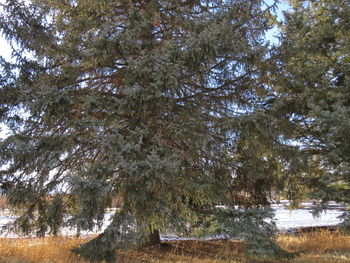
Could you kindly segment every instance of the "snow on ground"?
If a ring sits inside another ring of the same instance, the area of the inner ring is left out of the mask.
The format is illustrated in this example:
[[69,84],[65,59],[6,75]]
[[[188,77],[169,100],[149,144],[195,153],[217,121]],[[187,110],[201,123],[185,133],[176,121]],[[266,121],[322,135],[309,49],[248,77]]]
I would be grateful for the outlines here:
[[[336,204],[331,205],[331,209],[324,210],[319,217],[313,217],[311,211],[312,203],[303,203],[301,209],[296,209],[292,210],[286,209],[286,203],[271,206],[275,209],[276,213],[275,217],[276,217],[277,228],[282,231],[295,228],[314,226],[327,226],[336,225],[342,221],[338,217],[344,212],[340,209],[343,207]],[[16,216],[4,213],[0,215],[0,228],[10,222],[14,220]],[[113,211],[106,213],[106,219],[102,226],[102,230],[106,228],[109,223],[109,220],[114,213]],[[74,235],[76,230],[68,228],[64,228],[60,231],[62,235]],[[175,240],[180,238],[178,236],[172,235],[165,235],[161,236],[161,240]],[[93,231],[82,231],[81,234],[86,235],[96,234],[101,232],[101,230],[96,229]],[[15,234],[10,234],[2,233],[0,237],[20,237]]]
[[315,218],[312,214],[310,209],[300,209],[290,210],[282,208],[283,209],[276,209],[276,214],[275,216],[277,220],[277,228],[280,230],[285,230],[293,228],[307,227],[312,226],[326,226],[337,225],[342,221],[338,217],[342,215],[343,211],[337,210],[325,210],[320,216]]

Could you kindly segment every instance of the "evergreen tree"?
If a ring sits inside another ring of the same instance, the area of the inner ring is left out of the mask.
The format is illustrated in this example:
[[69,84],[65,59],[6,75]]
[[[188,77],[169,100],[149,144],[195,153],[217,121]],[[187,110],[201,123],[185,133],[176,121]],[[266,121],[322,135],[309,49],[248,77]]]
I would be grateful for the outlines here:
[[[223,225],[228,236],[243,236],[252,246],[261,244],[266,252],[272,246],[272,254],[279,251],[273,243],[273,224],[266,223],[263,218],[272,216],[269,210],[255,209],[270,204],[272,190],[277,190],[281,172],[286,170],[285,160],[293,155],[294,147],[288,145],[280,138],[284,119],[273,117],[271,104],[276,93],[266,84],[268,49],[263,40],[264,33],[269,27],[270,9],[260,0],[167,0],[118,0],[81,0],[64,1],[37,0],[27,1],[9,0],[4,4],[0,20],[0,28],[13,47],[14,62],[1,61],[0,108],[0,120],[10,128],[12,134],[0,142],[1,181],[11,204],[22,209],[15,225],[26,234],[35,233],[41,236],[50,233],[57,234],[61,225],[68,224],[82,230],[101,225],[107,208],[118,198],[121,205],[106,230],[95,239],[74,250],[91,260],[113,260],[115,248],[159,243],[159,232],[169,228],[181,231],[187,223],[205,224],[210,217]],[[218,209],[216,204],[224,204],[228,210]],[[256,242],[262,236],[266,242]]]
[[349,116],[350,110],[350,26],[350,3],[346,0],[320,0],[316,1],[291,1],[292,10],[285,14],[285,21],[282,26],[281,44],[276,53],[279,74],[274,80],[274,89],[280,93],[280,104],[284,106],[284,112],[290,119],[294,126],[294,140],[299,143],[306,159],[308,167],[297,182],[307,184],[313,193],[311,197],[324,200],[321,205],[330,200],[349,202],[350,164],[350,128]]

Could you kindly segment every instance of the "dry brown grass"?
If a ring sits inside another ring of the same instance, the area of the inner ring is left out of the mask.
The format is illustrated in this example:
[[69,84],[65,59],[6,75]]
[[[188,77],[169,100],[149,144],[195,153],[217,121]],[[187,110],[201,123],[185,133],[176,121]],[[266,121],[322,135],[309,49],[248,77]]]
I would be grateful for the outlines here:
[[332,232],[328,230],[321,230],[309,233],[305,233],[294,235],[282,235],[278,237],[278,243],[284,248],[289,251],[297,252],[302,252],[302,256],[293,260],[293,263],[300,263],[304,262],[311,263],[343,263],[350,262],[350,236],[344,234],[339,231]]
[[228,263],[245,262],[244,257],[242,253],[244,248],[242,242],[230,242],[223,240],[201,241],[189,241],[183,241],[165,242],[158,246],[145,248],[130,252],[123,252],[119,251],[119,262],[152,262],[163,263],[167,262],[178,263],[196,262],[211,263]]
[[7,201],[5,196],[0,195],[0,210],[3,210],[8,208],[8,206]]
[[85,262],[81,260],[77,256],[70,252],[70,248],[77,246],[87,240],[65,237],[48,237],[46,238],[19,238],[14,239],[0,238],[0,263],[18,263],[41,262],[49,263],[53,262],[57,263],[78,262]]
[[[191,262],[216,263],[242,262],[242,243],[221,241],[180,241],[178,242],[163,242],[160,246],[150,247],[132,251],[117,251],[117,263],[151,262],[164,263],[166,262],[183,263]],[[0,239],[0,263],[26,263],[33,262],[58,263],[75,262],[81,263],[86,262],[71,252],[70,249],[87,241],[88,240],[65,237],[47,237],[49,238],[17,239]]]
[[304,252],[321,254],[328,253],[348,253],[350,256],[350,236],[344,234],[339,231],[333,231],[333,232],[326,230],[321,230],[309,233],[305,233],[294,235],[282,235],[278,237],[278,241],[281,246],[286,249],[290,251],[304,251]]
[[[165,242],[158,246],[150,247],[132,251],[117,251],[117,262],[120,263],[170,263],[268,263],[281,263],[281,260],[250,258],[246,258],[243,253],[244,247],[241,242],[237,242],[221,240],[214,240],[210,241],[187,241]],[[53,263],[62,263],[71,262],[84,263],[86,262],[71,252],[70,249],[87,241],[87,239],[79,239],[67,237],[49,237],[41,239],[0,239],[0,263],[30,263],[34,262]],[[350,237],[339,232],[319,231],[318,232],[295,235],[282,235],[277,238],[280,245],[291,252],[301,251],[305,252],[299,257],[288,262],[293,263],[350,263]]]

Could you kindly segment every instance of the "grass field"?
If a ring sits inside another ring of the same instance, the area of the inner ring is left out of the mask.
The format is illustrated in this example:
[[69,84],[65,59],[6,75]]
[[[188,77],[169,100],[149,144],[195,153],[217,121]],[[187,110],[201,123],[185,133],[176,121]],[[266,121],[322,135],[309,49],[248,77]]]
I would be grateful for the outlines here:
[[[279,263],[283,261],[279,260],[256,258],[246,258],[243,253],[244,247],[241,242],[237,242],[221,240],[211,241],[185,241],[163,242],[161,246],[150,247],[138,250],[130,251],[117,251],[117,263],[124,263],[133,262],[148,263],[152,262],[159,263],[164,263],[168,262],[177,263],[185,263],[189,262],[200,263]],[[81,239],[66,237],[49,237],[41,239],[37,238],[29,239],[0,239],[0,263],[30,263],[38,262],[49,263],[86,262],[78,256],[70,252],[71,248],[87,241],[86,239]],[[312,233],[308,233],[296,235],[282,235],[278,237],[279,244],[286,249],[294,252],[298,251],[302,252],[300,256],[292,260],[283,262],[298,263],[343,263],[350,262],[350,236],[337,232],[331,232],[323,230]]]

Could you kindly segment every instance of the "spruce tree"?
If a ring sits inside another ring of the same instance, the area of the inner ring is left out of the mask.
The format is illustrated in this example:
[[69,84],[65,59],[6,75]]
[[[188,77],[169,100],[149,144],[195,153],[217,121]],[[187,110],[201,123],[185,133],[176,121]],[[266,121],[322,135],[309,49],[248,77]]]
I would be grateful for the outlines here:
[[[245,237],[255,253],[280,251],[273,243],[273,225],[261,219],[272,217],[270,209],[256,209],[269,205],[273,191],[277,189],[280,173],[285,171],[283,155],[295,151],[280,140],[283,118],[273,118],[271,103],[275,94],[266,81],[268,61],[268,47],[262,39],[269,26],[270,8],[262,0],[169,0],[118,0],[89,0],[57,1],[43,0],[21,1],[8,0],[3,6],[0,21],[0,28],[13,47],[13,62],[1,60],[0,109],[0,120],[10,128],[12,134],[0,142],[1,181],[11,205],[21,208],[21,216],[14,222],[17,228],[27,234],[35,233],[40,236],[50,233],[57,234],[62,225],[76,226],[78,230],[92,229],[102,224],[107,208],[118,199],[120,205],[106,230],[100,236],[74,250],[90,260],[113,260],[115,248],[155,244],[159,242],[159,232],[169,229],[181,232],[186,224],[205,225],[208,220],[216,221],[227,235]],[[217,204],[224,204],[227,209],[218,208]],[[263,245],[263,250],[256,249],[256,245]]]
[[294,128],[294,140],[300,145],[308,167],[298,181],[307,185],[312,191],[311,197],[322,200],[321,206],[331,200],[346,202],[350,201],[349,189],[350,161],[350,140],[349,126],[350,100],[350,26],[350,2],[345,0],[335,0],[301,1],[291,1],[292,9],[286,13],[284,22],[281,26],[282,34],[280,39],[281,44],[276,51],[278,74],[274,80],[274,89],[280,93],[280,100],[285,110],[285,114],[289,117]]

